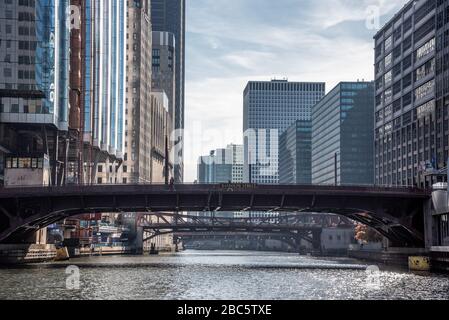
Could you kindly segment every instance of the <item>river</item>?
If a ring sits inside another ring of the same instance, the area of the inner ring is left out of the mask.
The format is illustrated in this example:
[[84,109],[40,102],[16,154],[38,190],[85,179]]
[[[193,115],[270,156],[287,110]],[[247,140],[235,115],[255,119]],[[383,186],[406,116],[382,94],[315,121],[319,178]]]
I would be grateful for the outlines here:
[[[188,251],[172,255],[97,257],[74,259],[68,262],[41,264],[23,267],[0,268],[0,299],[159,299],[179,299],[196,300],[215,299],[240,300],[355,299],[359,300],[388,299],[449,299],[449,276],[433,274],[414,274],[407,271],[381,268],[378,272],[366,263],[344,258],[318,258],[298,256],[294,254],[228,251]],[[74,266],[69,270],[66,266]]]

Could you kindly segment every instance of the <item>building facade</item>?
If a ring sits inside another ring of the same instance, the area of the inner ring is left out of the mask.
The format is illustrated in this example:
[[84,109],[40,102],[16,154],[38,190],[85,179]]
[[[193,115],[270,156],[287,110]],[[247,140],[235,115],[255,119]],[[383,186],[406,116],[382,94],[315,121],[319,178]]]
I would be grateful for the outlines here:
[[245,159],[244,174],[245,182],[265,184],[279,184],[278,156],[279,148],[279,136],[297,120],[311,120],[312,107],[325,95],[325,83],[313,83],[291,82],[284,80],[274,80],[270,82],[249,82],[244,92],[244,155]]
[[83,156],[87,165],[85,169],[86,182],[97,183],[99,178],[96,174],[98,164],[106,162],[111,165],[116,166],[117,160],[123,160],[125,151],[125,129],[126,67],[126,58],[127,54],[126,47],[127,7],[127,0],[122,0],[107,2],[96,0],[84,0],[83,32],[84,38],[84,69],[83,86],[84,84],[83,106],[84,112],[81,117],[84,132],[83,141],[84,145]]
[[125,139],[125,155],[122,169],[123,175],[121,178],[123,183],[151,183],[151,106],[152,102],[151,89],[152,38],[149,1],[143,0],[139,1],[128,2],[127,13],[128,17],[127,32],[127,60],[126,104]]
[[312,117],[312,183],[319,185],[371,185],[374,181],[373,146],[373,136],[374,116],[372,110],[374,99],[374,82],[341,82],[332,90],[313,108]]
[[200,157],[198,161],[198,177],[197,182],[201,184],[232,183],[243,183],[243,146],[232,144],[225,149],[218,149],[210,152],[210,155]]
[[173,129],[173,121],[169,112],[169,98],[166,96],[165,91],[154,91],[152,92],[151,103],[151,113],[150,117],[151,125],[151,144],[150,173],[150,179],[152,183],[169,183],[170,179],[174,176],[173,171],[173,146],[170,140],[170,135]]
[[31,154],[42,153],[49,157],[50,169],[50,184],[82,183],[94,181],[97,163],[101,160],[123,158],[123,153],[125,53],[126,0],[107,2],[96,0],[59,0],[25,1],[2,1],[0,5],[2,17],[0,24],[2,42],[0,46],[1,63],[0,88],[1,92],[0,131],[2,150],[9,154],[17,154],[24,158],[25,151]]
[[[56,185],[61,181],[62,176],[57,176],[61,169],[57,162],[62,160],[57,149],[63,145],[60,141],[60,132],[68,132],[69,112],[69,77],[70,33],[66,25],[68,21],[65,11],[70,1],[49,1],[0,1],[0,142],[4,156],[12,156],[13,162],[1,169],[8,175],[5,171],[19,169],[32,175],[31,168],[26,165],[36,154],[44,153],[49,157],[50,167],[50,179],[48,183]],[[27,174],[22,174],[20,178],[23,184],[44,184],[48,181],[37,181],[33,179],[27,179]]]
[[381,185],[410,186],[428,186],[444,178],[434,173],[447,166],[449,151],[449,133],[448,66],[447,62],[448,52],[448,11],[449,1],[422,0],[409,2],[375,35],[375,77],[376,81],[375,126],[375,165],[376,183]]
[[298,120],[292,125],[281,135],[279,143],[279,184],[303,184],[307,185],[312,183],[311,163],[312,143],[312,122]]
[[176,93],[175,89],[176,85],[176,75],[175,71],[176,61],[175,53],[176,43],[174,34],[167,32],[153,31],[152,36],[153,43],[152,58],[152,88],[155,90],[164,91],[168,99],[168,108],[170,116],[173,120],[172,128],[175,128],[175,109]]
[[244,147],[245,146],[241,145],[232,144],[227,146],[227,152],[231,153],[232,155],[232,163],[231,182],[234,183],[243,183],[244,181],[243,173],[244,167]]
[[176,133],[173,137],[176,152],[174,161],[175,165],[174,172],[176,182],[183,182],[183,145],[184,147],[183,135],[184,124],[185,78],[185,0],[151,0],[151,18],[153,31],[168,32],[174,35],[175,39],[175,101],[174,105],[175,113],[173,117]]
[[0,62],[0,84],[2,109],[0,115],[1,123],[50,124],[63,130],[68,128],[68,105],[70,32],[66,25],[67,21],[66,10],[70,1],[43,0],[45,1],[4,1],[0,2],[1,26],[1,48],[2,58]]

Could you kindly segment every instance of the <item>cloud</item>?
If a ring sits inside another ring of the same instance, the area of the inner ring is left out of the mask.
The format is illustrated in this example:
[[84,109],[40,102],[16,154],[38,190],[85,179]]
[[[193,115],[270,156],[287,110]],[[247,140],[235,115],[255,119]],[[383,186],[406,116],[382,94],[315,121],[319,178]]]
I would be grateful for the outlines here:
[[372,80],[374,59],[373,46],[373,37],[376,31],[366,28],[367,8],[379,8],[380,22],[384,23],[407,1],[399,0],[292,0],[273,1],[251,0],[191,0],[187,2],[186,67],[186,129],[190,132],[186,138],[186,181],[196,180],[196,161],[199,156],[207,154],[213,149],[224,147],[229,143],[242,143],[243,90],[249,80],[269,80],[274,77],[288,77],[290,81],[326,81],[328,91],[340,81],[354,81],[358,79]]

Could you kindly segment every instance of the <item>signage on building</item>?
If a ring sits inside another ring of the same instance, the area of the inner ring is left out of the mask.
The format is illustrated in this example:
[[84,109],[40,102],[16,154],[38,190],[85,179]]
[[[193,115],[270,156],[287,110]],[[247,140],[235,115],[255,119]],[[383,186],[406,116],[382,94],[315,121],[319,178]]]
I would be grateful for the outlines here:
[[256,184],[248,183],[227,183],[223,184],[220,184],[219,187],[221,189],[228,191],[248,190],[255,189],[257,185]]

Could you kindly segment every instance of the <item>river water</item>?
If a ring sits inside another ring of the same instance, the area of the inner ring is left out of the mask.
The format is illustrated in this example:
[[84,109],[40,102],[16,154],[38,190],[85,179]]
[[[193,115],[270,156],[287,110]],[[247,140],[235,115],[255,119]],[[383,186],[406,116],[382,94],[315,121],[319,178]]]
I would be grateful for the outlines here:
[[137,256],[97,257],[76,259],[66,262],[0,269],[0,299],[185,299],[200,300],[219,299],[240,300],[355,299],[359,300],[388,299],[449,299],[449,277],[435,274],[414,274],[407,271],[378,269],[362,262],[344,258],[316,258],[280,253],[208,251],[188,251],[177,254],[156,256]]

